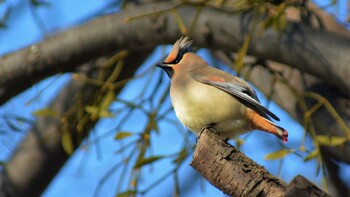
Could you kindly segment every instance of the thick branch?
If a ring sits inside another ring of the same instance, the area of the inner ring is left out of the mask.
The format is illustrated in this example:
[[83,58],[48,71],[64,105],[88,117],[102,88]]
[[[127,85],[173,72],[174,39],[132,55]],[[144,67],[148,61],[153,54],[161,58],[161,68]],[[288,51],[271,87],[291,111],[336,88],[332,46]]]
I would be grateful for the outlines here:
[[[125,22],[128,17],[137,16],[174,7],[177,3],[166,2],[139,6],[128,10],[124,10],[117,14],[105,16],[78,27],[59,33],[40,43],[5,56],[0,59],[0,104],[40,80],[55,73],[73,70],[79,65],[107,53],[121,49],[140,49],[146,46],[155,46],[160,43],[171,43],[180,37],[180,32],[173,12],[165,12],[156,15],[152,14]],[[248,52],[252,55],[281,62],[312,74],[330,83],[349,96],[350,82],[349,77],[350,69],[347,65],[350,60],[348,53],[350,49],[350,39],[317,29],[312,29],[296,23],[289,23],[285,32],[281,34],[269,29],[261,36],[255,35]],[[236,51],[243,45],[244,35],[248,32],[253,14],[252,12],[231,14],[214,8],[205,8],[201,10],[198,20],[194,21],[197,7],[188,5],[177,8],[181,17],[187,27],[194,25],[193,35],[197,46],[230,51]]]
[[273,197],[282,196],[293,196],[304,197],[316,195],[317,196],[329,196],[311,183],[302,177],[298,177],[288,186],[282,181],[272,175],[264,168],[245,156],[245,155],[224,141],[210,130],[204,130],[198,138],[198,141],[192,161],[190,165],[194,168],[213,185],[225,193],[231,196],[269,196]]
[[[59,113],[56,117],[40,117],[32,130],[28,134],[22,142],[17,148],[10,160],[6,163],[0,176],[0,196],[39,196],[69,157],[62,147],[62,116],[67,110],[71,110],[69,114],[65,116],[68,123],[74,145],[74,150],[78,147],[81,141],[89,132],[94,126],[97,120],[90,120],[83,126],[83,132],[76,132],[77,124],[81,118],[83,112],[78,113],[79,105],[90,105],[99,93],[100,88],[87,85],[77,81],[73,81],[66,86],[52,103],[49,107]],[[125,60],[125,65],[118,80],[122,80],[131,77],[142,62],[151,52],[151,50],[145,50],[141,51],[133,51]],[[77,97],[77,93],[81,93],[80,97]],[[83,136],[77,135],[82,133]],[[98,74],[95,72],[93,75]]]

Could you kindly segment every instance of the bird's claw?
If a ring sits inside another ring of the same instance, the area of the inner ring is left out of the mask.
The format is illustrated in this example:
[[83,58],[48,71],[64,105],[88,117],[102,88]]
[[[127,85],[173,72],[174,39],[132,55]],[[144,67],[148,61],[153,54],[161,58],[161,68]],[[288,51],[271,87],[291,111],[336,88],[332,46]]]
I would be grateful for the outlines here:
[[200,138],[201,134],[207,129],[211,131],[217,135],[219,135],[219,132],[214,129],[213,130],[213,126],[216,124],[214,123],[210,123],[212,124],[209,124],[203,127],[201,130],[198,135],[198,138]]

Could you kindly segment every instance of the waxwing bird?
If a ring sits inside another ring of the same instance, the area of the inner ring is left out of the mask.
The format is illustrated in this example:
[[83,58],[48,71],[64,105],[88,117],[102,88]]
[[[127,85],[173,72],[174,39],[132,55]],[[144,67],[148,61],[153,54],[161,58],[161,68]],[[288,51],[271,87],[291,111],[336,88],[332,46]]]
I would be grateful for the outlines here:
[[257,129],[273,134],[285,142],[288,140],[288,133],[286,130],[272,122],[269,117],[279,121],[278,117],[266,108],[262,106],[254,90],[243,80],[228,73],[210,66],[199,56],[194,53],[191,49],[192,41],[188,41],[187,37],[178,39],[164,62],[157,64],[157,66],[163,69],[167,73],[171,80],[170,93],[171,101],[177,117],[188,129],[197,134],[204,128],[210,128],[216,131],[224,138],[233,138],[248,131]]

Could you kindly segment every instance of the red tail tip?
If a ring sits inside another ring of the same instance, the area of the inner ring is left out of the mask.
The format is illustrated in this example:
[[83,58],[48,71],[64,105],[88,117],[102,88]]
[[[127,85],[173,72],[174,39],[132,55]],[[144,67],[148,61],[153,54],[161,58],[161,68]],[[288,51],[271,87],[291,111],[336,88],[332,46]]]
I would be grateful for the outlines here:
[[285,143],[287,143],[288,139],[288,132],[285,130],[284,129],[281,137],[281,140]]

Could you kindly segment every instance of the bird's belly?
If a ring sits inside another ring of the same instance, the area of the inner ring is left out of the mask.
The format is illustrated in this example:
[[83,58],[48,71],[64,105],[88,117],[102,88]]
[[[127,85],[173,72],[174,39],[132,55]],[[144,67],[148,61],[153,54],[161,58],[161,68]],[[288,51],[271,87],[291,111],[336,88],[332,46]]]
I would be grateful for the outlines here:
[[173,106],[177,117],[188,129],[198,134],[204,126],[211,125],[218,132],[222,133],[222,136],[232,138],[249,130],[249,123],[246,118],[246,107],[231,95],[212,86],[198,83],[193,87],[183,91],[179,94],[171,94]]

